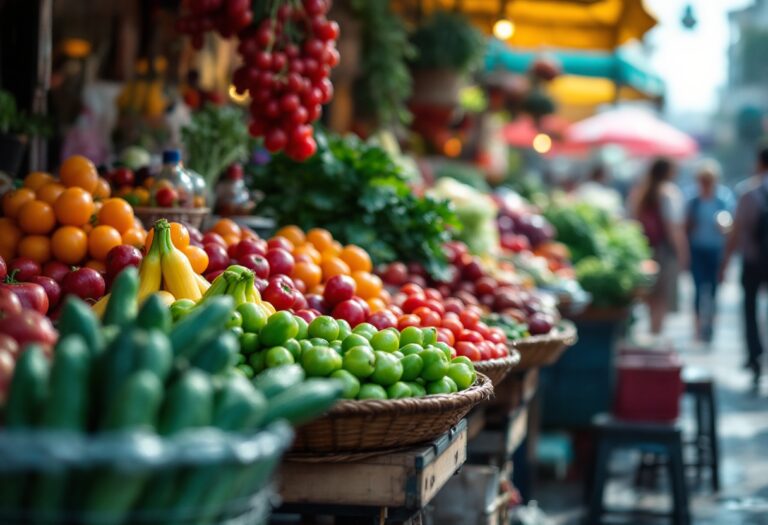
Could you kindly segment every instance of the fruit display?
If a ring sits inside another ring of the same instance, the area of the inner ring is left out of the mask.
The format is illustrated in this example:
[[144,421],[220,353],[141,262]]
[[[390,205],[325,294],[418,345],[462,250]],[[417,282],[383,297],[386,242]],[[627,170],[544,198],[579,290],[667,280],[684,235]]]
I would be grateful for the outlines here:
[[341,246],[326,229],[314,228],[306,232],[293,225],[281,227],[271,239],[265,240],[252,233],[245,231],[230,219],[220,219],[202,238],[203,247],[208,256],[209,262],[206,278],[213,281],[230,264],[242,265],[254,273],[256,287],[264,299],[278,310],[292,310],[309,321],[322,314],[329,314],[346,320],[353,326],[367,321],[378,325],[382,317],[393,317],[388,311],[389,297],[380,278],[372,272],[373,264],[367,252],[356,245]]
[[471,361],[464,357],[457,357],[454,349],[437,339],[437,330],[433,328],[406,327],[402,332],[394,328],[379,330],[371,324],[363,323],[353,328],[344,320],[322,315],[307,323],[303,318],[286,311],[277,312],[268,317],[247,302],[237,308],[242,318],[240,334],[242,358],[241,368],[247,375],[260,373],[264,370],[298,363],[308,377],[328,377],[339,380],[343,386],[343,397],[349,399],[390,399],[452,393],[466,389],[474,383],[476,376]]
[[[224,329],[235,308],[229,297],[211,298],[192,315],[172,325],[170,312],[156,293],[139,302],[135,291],[140,287],[137,270],[130,268],[118,274],[102,323],[87,305],[76,298],[67,298],[59,324],[60,336],[50,361],[38,345],[27,345],[16,364],[4,410],[5,430],[21,432],[33,440],[39,431],[66,431],[75,439],[99,439],[115,432],[142,432],[142,439],[160,439],[163,447],[181,447],[173,440],[196,429],[207,429],[209,444],[218,447],[230,436],[253,436],[261,429],[270,429],[280,419],[299,425],[327,410],[342,392],[338,382],[283,374],[280,381],[265,379],[253,384],[234,368],[239,349],[237,338]],[[173,523],[193,510],[200,519],[213,519],[225,510],[228,501],[261,490],[278,461],[276,456],[261,466],[257,476],[239,462],[234,465],[213,461],[194,466],[166,463],[158,470],[127,470],[118,466],[127,443],[109,450],[115,460],[92,467],[85,458],[78,464],[78,457],[87,455],[87,445],[72,451],[68,467],[29,477],[29,483],[19,483],[19,478],[0,477],[3,508],[65,513],[71,515],[100,513],[114,523],[130,522],[133,511],[160,513]],[[287,448],[289,433],[281,432],[282,445],[270,445],[273,455]],[[83,498],[69,498],[67,486],[76,481]],[[217,478],[216,490],[211,490],[210,476]]]
[[[138,296],[141,301],[151,294],[162,291],[162,296],[168,305],[177,299],[187,299],[198,302],[211,285],[201,274],[207,268],[207,257],[203,249],[190,245],[189,232],[183,225],[162,220],[157,221],[147,238],[146,254],[139,264]],[[114,253],[111,262],[119,272],[127,266],[135,266],[134,259],[130,254]],[[101,315],[110,301],[111,294],[106,294],[94,305],[94,309]]]
[[[294,3],[282,3],[274,12],[270,12],[267,5],[253,6],[251,0],[214,0],[206,2],[189,2],[189,13],[178,21],[177,27],[181,32],[191,35],[193,44],[199,49],[203,46],[203,32],[214,30],[226,38],[236,35],[239,41],[237,49],[244,63],[233,74],[233,84],[239,94],[249,93],[251,99],[249,132],[254,136],[263,137],[265,146],[270,152],[284,151],[289,157],[301,161],[313,156],[317,148],[311,124],[321,116],[322,104],[328,103],[334,94],[330,78],[330,70],[337,65],[340,57],[335,45],[339,32],[338,24],[325,18],[331,3],[324,0],[305,0]],[[254,18],[253,7],[260,7],[260,11]]]
[[24,179],[23,186],[2,196],[2,216],[0,220],[0,255],[8,262],[18,257],[32,260],[41,265],[54,261],[70,266],[82,265],[104,272],[107,255],[112,248],[123,244],[141,246],[147,233],[136,217],[129,203],[118,197],[110,197],[111,189],[107,180],[99,176],[93,164],[83,156],[71,156],[61,164],[58,180],[48,173],[32,172]]

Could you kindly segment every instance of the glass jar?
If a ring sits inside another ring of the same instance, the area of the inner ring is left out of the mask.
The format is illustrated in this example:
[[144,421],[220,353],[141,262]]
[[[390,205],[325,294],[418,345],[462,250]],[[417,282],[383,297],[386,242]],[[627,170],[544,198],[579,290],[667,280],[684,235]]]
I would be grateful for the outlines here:
[[232,164],[227,170],[216,187],[216,213],[223,216],[238,215],[244,215],[249,213],[253,210],[254,205],[244,181],[244,173],[241,164]]

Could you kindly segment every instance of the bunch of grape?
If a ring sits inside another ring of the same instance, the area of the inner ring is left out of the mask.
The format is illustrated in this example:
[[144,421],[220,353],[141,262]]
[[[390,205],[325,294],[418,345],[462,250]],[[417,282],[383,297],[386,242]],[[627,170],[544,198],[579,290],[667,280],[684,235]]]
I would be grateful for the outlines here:
[[193,46],[197,49],[201,49],[203,45],[203,36],[205,32],[215,30],[225,38],[231,37],[250,25],[253,19],[253,14],[251,8],[251,0],[189,0],[187,3],[189,14],[179,19],[177,23],[177,30],[191,36]]
[[[295,0],[282,3],[273,16],[256,23],[238,27],[237,33],[240,41],[237,49],[244,62],[233,74],[233,83],[238,93],[249,92],[251,99],[250,111],[252,118],[249,129],[252,136],[263,137],[265,146],[271,152],[283,151],[291,158],[301,161],[313,155],[317,148],[311,124],[321,116],[322,104],[328,103],[333,95],[333,86],[329,78],[331,69],[337,65],[340,58],[336,43],[339,33],[339,24],[326,18],[330,0]],[[201,23],[199,18],[194,21],[192,29],[205,28],[215,29],[225,36],[223,29],[229,30],[242,20],[238,18],[221,18],[224,11],[229,15],[234,4],[249,4],[251,0],[191,0],[192,4],[208,13],[217,13],[212,22]],[[188,30],[195,39],[201,33]],[[189,6],[193,16],[200,12]],[[181,21],[191,23],[188,18]]]

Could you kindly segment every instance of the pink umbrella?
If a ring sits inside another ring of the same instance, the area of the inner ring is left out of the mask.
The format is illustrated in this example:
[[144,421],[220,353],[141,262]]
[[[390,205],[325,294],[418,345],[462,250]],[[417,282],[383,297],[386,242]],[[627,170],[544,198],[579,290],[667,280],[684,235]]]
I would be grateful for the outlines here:
[[573,124],[566,133],[566,149],[605,145],[619,145],[635,156],[651,156],[660,155],[683,158],[695,155],[699,149],[696,141],[688,135],[663,121],[649,111],[637,108],[627,107],[607,111]]

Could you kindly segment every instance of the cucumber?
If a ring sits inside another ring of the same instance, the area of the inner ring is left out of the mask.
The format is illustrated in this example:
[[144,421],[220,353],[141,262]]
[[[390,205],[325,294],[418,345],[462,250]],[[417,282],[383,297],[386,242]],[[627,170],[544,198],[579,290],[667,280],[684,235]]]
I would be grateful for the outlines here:
[[329,409],[341,396],[343,388],[340,382],[323,379],[310,379],[278,394],[269,399],[267,411],[262,421],[262,425],[266,425],[280,419],[284,419],[296,426],[315,418]]
[[233,309],[233,299],[228,296],[214,296],[202,305],[196,308],[175,325],[170,334],[171,342],[175,355],[191,359],[215,337],[222,331],[226,323],[230,320]]
[[147,335],[144,331],[129,328],[121,331],[104,352],[98,364],[97,380],[100,384],[98,390],[101,397],[97,400],[100,406],[99,415],[108,407],[111,407],[114,399],[124,382],[134,369],[137,349],[148,345]]
[[132,368],[134,371],[143,370],[147,370],[154,373],[161,382],[167,379],[173,367],[173,352],[167,335],[159,330],[153,328],[146,332],[146,344],[137,346],[135,350],[134,361]]
[[191,366],[207,372],[212,375],[216,375],[222,373],[236,365],[240,347],[238,339],[232,332],[227,331],[223,333],[203,349],[196,354],[191,362]]
[[152,370],[139,370],[131,374],[122,386],[109,409],[104,416],[102,430],[114,430],[137,429],[154,430],[163,395],[163,386],[160,378]]
[[47,403],[44,409],[42,419],[42,426],[46,428],[84,432],[86,428],[89,402],[89,381],[91,370],[92,359],[84,339],[77,335],[68,335],[59,341],[56,347],[54,361],[51,369],[49,395],[51,402]]
[[170,311],[158,294],[152,294],[147,297],[139,310],[136,320],[136,325],[147,330],[156,329],[167,335],[171,330],[172,321]]
[[71,295],[66,298],[58,321],[59,339],[63,338],[71,334],[76,334],[81,336],[85,341],[88,348],[93,356],[99,355],[104,349],[104,339],[100,329],[100,324],[98,319],[91,308],[84,302],[75,296]]
[[213,407],[213,388],[209,376],[201,371],[190,369],[180,376],[167,392],[161,411],[158,427],[158,432],[162,435],[172,435],[184,429],[209,425],[212,419]]
[[130,266],[125,268],[118,274],[113,283],[111,288],[110,295],[103,318],[103,325],[113,325],[124,327],[135,319],[137,312],[137,296],[139,284],[138,275],[138,270],[134,267]]
[[292,364],[269,369],[261,373],[252,380],[253,385],[269,399],[301,383],[305,377],[304,371],[300,365]]
[[238,374],[232,374],[216,393],[212,426],[227,431],[239,432],[252,430],[258,427],[267,410],[267,401],[263,394],[259,391],[244,377]]
[[48,398],[50,369],[48,361],[42,348],[36,345],[30,345],[21,355],[17,361],[8,394],[5,415],[5,428],[12,429],[34,428],[39,425],[45,408],[45,404]]

